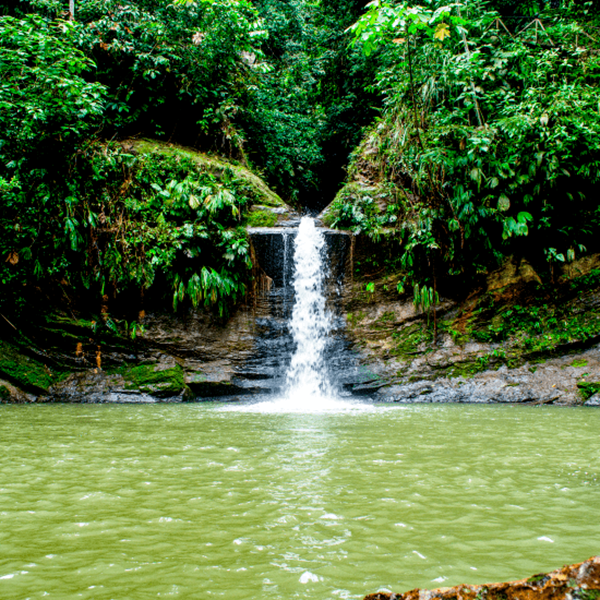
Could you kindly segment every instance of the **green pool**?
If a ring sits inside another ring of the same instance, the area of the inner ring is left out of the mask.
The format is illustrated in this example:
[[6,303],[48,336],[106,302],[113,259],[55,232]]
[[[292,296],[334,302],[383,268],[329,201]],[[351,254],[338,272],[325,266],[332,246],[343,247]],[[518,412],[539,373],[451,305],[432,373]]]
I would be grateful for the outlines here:
[[4,600],[84,598],[98,600],[173,598],[280,599],[360,598],[379,589],[403,590],[520,578],[600,553],[600,410],[509,406],[376,406],[366,409],[316,414],[244,412],[217,405],[58,405],[0,406],[0,598]]

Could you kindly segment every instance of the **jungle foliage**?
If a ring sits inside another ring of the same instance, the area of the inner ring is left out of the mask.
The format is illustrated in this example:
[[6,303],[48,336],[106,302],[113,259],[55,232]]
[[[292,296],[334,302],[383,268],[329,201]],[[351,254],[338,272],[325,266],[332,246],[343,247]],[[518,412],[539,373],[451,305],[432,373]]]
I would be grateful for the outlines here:
[[[207,304],[223,315],[243,295],[248,282],[250,258],[243,220],[270,218],[259,212],[245,214],[255,198],[233,167],[240,164],[261,173],[285,199],[309,210],[325,206],[342,180],[349,153],[355,149],[346,186],[330,214],[332,224],[378,236],[389,233],[395,247],[386,260],[391,268],[404,270],[402,282],[419,284],[420,298],[437,298],[436,279],[448,273],[466,282],[510,254],[525,255],[537,267],[554,265],[600,249],[597,239],[600,150],[598,10],[593,3],[562,5],[556,10],[532,0],[511,4],[511,0],[445,5],[434,0],[421,5],[384,0],[366,3],[358,0],[76,0],[73,19],[66,0],[15,0],[0,7],[0,313],[11,318],[26,315],[33,301],[73,302],[101,313],[119,295],[143,296],[151,287],[176,307],[182,302]],[[205,170],[184,155],[141,155],[119,146],[118,141],[144,135],[226,157],[232,169]]]
[[375,0],[352,28],[356,44],[381,64],[375,87],[385,98],[385,109],[356,151],[350,170],[351,183],[338,197],[328,218],[334,226],[352,228],[377,238],[386,233],[396,249],[393,268],[404,270],[417,285],[435,285],[436,279],[449,275],[464,283],[496,266],[507,256],[527,257],[540,273],[552,279],[555,266],[600,249],[597,232],[600,221],[600,106],[597,99],[600,74],[600,41],[597,12],[590,10],[591,3],[560,10],[537,6],[546,11],[517,19],[505,18],[483,2],[446,5],[437,2],[418,4]]
[[[310,3],[299,0],[174,0],[76,0],[74,19],[65,0],[22,0],[3,5],[0,14],[0,268],[0,311],[14,319],[36,298],[43,304],[49,296],[81,302],[96,311],[107,308],[104,298],[129,293],[141,296],[151,286],[169,291],[175,306],[185,299],[210,304],[222,315],[244,293],[249,275],[248,241],[241,225],[254,198],[233,173],[208,173],[181,157],[137,156],[110,141],[146,136],[209,151],[259,171],[291,202],[324,203],[323,180],[329,181],[329,194],[343,175],[342,168],[352,147],[358,143],[361,124],[368,123],[373,94],[362,91],[373,68],[357,48],[348,53],[346,28],[360,15],[360,1]],[[326,162],[333,155],[338,175],[333,179]],[[363,105],[362,117],[357,118],[353,107]]]

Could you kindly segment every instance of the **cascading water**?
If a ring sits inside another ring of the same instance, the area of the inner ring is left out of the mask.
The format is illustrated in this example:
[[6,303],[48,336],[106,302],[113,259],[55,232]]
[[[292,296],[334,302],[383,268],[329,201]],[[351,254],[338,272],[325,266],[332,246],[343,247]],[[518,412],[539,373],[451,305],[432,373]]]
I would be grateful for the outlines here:
[[305,217],[300,220],[298,227],[280,228],[255,228],[251,233],[259,265],[270,282],[260,298],[260,315],[255,319],[260,332],[257,338],[254,354],[245,366],[244,375],[253,374],[252,387],[261,387],[263,392],[253,392],[253,403],[234,404],[222,409],[250,412],[307,413],[347,410],[364,410],[371,406],[356,400],[350,400],[348,389],[365,382],[356,358],[341,334],[344,326],[343,317],[328,308],[339,299],[346,261],[347,234],[317,227],[315,219]]
[[332,316],[326,308],[324,289],[325,271],[323,261],[325,242],[323,233],[315,227],[314,219],[304,217],[301,221],[298,233],[295,239],[294,261],[295,265],[294,282],[295,302],[289,327],[296,347],[286,376],[284,396],[289,402],[307,404],[335,398],[336,394],[328,376],[324,355],[332,327]]

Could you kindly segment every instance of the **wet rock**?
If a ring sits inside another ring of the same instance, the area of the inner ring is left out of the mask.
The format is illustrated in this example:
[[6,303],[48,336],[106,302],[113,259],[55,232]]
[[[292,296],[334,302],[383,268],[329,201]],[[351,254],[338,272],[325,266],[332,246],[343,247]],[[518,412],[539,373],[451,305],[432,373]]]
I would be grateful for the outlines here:
[[53,387],[49,396],[44,399],[70,403],[155,403],[160,401],[158,397],[154,397],[137,389],[128,389],[127,384],[122,375],[105,373],[104,371],[95,370],[72,374],[67,379]]
[[[486,363],[477,363],[476,358],[487,354],[470,355],[462,354],[463,350],[457,348],[456,355],[439,357],[434,353],[425,359],[416,359],[407,367],[402,379],[410,381],[392,382],[379,388],[372,398],[380,401],[406,403],[431,403],[442,402],[465,403],[524,403],[574,405],[583,404],[585,399],[579,387],[583,376],[600,381],[600,349],[596,347],[578,355],[571,355],[550,359],[541,364],[526,363],[522,366],[510,369],[505,365],[473,372],[464,371],[466,365],[475,369]],[[387,376],[389,381],[397,364],[389,361],[382,370],[382,377]],[[600,402],[593,396],[587,401],[586,406],[598,406]],[[439,373],[451,373],[445,377]]]
[[600,269],[600,254],[591,254],[593,255],[586,256],[570,263],[565,264],[561,269],[562,277],[569,280],[580,276],[589,274],[593,269]]
[[584,406],[600,406],[600,393],[596,393],[591,397],[584,403]]
[[594,600],[600,597],[600,556],[596,556],[582,563],[567,566],[547,574],[537,574],[527,579],[505,583],[498,583],[479,585],[461,585],[449,588],[441,588],[433,590],[426,590],[416,589],[400,594],[387,592],[383,592],[367,595],[364,600],[484,600]]
[[[528,354],[519,347],[514,348],[508,343],[482,343],[452,335],[442,330],[435,345],[430,328],[426,327],[425,316],[414,308],[413,301],[400,299],[392,300],[382,292],[375,292],[372,299],[356,289],[347,304],[352,310],[347,315],[347,335],[361,358],[362,365],[380,378],[368,394],[375,401],[409,403],[521,403],[581,405],[600,389],[600,345],[590,343],[591,347],[582,350],[576,342],[555,352],[559,356]],[[458,314],[459,306],[443,299],[437,309],[438,323],[452,323]],[[493,280],[500,286],[496,290],[506,290],[505,284],[511,279],[499,277]],[[355,392],[369,391],[359,386]],[[596,406],[594,399],[588,406]]]
[[250,233],[255,229],[266,228],[283,228],[298,227],[300,220],[300,215],[288,206],[271,206],[255,205],[251,207],[248,217],[248,224]]
[[510,288],[523,288],[531,284],[541,284],[541,279],[530,264],[524,258],[517,262],[514,257],[509,257],[501,268],[489,274],[487,278],[487,291],[497,294],[505,292]]
[[35,401],[35,396],[24,392],[6,380],[0,379],[0,403],[27,403]]

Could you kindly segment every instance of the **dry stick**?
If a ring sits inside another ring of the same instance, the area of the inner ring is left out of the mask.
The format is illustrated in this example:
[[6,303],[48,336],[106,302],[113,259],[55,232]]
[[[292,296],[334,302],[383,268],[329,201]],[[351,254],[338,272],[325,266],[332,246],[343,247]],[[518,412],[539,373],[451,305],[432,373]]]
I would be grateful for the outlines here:
[[[475,87],[471,78],[470,80],[470,85],[472,93],[472,97],[475,105],[476,111],[476,115],[479,126],[483,128],[484,121],[479,104],[477,98]],[[471,55],[466,38],[464,31],[461,31],[461,35],[466,54],[469,60],[471,59]]]
[[492,21],[484,31],[484,33],[488,31],[491,27],[495,25],[497,33],[498,31],[499,33],[499,24],[500,26],[501,24],[505,31],[509,34],[511,38],[515,38],[514,37],[510,31],[504,23],[498,16],[497,18]]
[[583,30],[579,32],[578,32],[577,36],[580,33],[584,35],[595,42],[599,41],[598,40],[592,36],[588,34],[584,31]]
[[[470,84],[472,93],[472,97],[476,108],[476,114],[478,122],[480,127],[483,127],[484,121],[482,113],[477,99],[476,92],[474,84],[472,80],[470,80]],[[460,32],[463,43],[467,57],[470,62],[471,55],[466,38],[465,34],[463,29],[461,28]],[[460,8],[458,11],[459,17],[461,17]]]
[[0,313],[0,315],[15,331],[19,331],[18,330],[4,315]]
[[535,38],[537,44],[538,42],[538,25],[547,37],[551,45],[553,46],[555,45],[545,28],[539,19],[536,18],[518,33],[520,34],[527,30],[530,26],[535,25]]
[[514,37],[510,31],[501,19],[499,17],[495,19],[496,28],[497,30],[499,29],[498,24],[501,24],[502,26],[505,30],[510,36],[512,38]]

